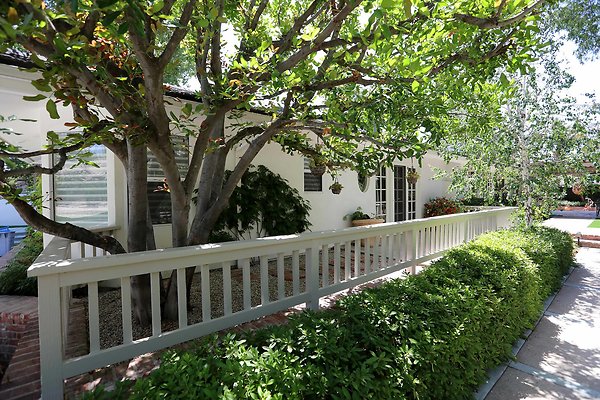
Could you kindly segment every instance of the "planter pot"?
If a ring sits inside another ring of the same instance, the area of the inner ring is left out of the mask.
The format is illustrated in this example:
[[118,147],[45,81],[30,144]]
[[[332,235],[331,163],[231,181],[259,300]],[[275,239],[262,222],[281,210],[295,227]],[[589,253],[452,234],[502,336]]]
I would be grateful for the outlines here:
[[312,174],[316,176],[322,176],[326,171],[326,166],[324,165],[313,165],[315,166],[310,166],[310,168],[311,174]]
[[417,183],[418,179],[418,177],[407,177],[406,179],[408,184],[413,185],[415,185]]
[[582,194],[583,190],[582,186],[580,184],[576,184],[572,186],[572,191],[575,195],[579,195],[578,196]]
[[365,219],[355,220],[351,221],[352,226],[356,227],[359,226],[365,226],[383,223],[386,221],[384,219],[376,218],[372,218],[370,219]]
[[332,189],[331,187],[331,192],[334,194],[340,194],[342,189],[341,187],[333,187]]

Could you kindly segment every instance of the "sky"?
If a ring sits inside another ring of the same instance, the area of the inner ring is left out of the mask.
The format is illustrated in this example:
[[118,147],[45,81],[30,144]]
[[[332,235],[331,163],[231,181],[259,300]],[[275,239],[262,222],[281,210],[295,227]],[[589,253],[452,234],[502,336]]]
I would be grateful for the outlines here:
[[600,58],[595,60],[580,63],[574,53],[577,47],[575,43],[568,41],[560,49],[560,54],[563,59],[560,63],[563,67],[575,77],[575,81],[567,93],[577,99],[579,103],[589,102],[589,99],[585,97],[585,93],[594,93],[600,100]]

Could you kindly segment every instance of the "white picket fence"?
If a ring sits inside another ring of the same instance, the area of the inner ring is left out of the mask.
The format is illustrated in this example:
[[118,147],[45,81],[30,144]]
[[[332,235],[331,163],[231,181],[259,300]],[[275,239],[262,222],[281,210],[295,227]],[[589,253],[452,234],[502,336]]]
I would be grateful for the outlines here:
[[[395,223],[236,242],[151,251],[132,254],[102,256],[98,249],[58,238],[54,239],[27,273],[38,278],[42,390],[43,399],[62,399],[64,379],[98,368],[199,337],[305,303],[310,309],[318,309],[320,298],[407,268],[413,273],[417,265],[442,255],[446,250],[472,239],[482,233],[508,226],[513,207],[489,210]],[[89,354],[67,360],[64,353],[67,313],[72,287],[88,286]],[[123,332],[122,345],[101,349],[99,282],[120,280],[122,314],[111,318],[120,318]],[[131,276],[150,274],[151,284],[152,336],[134,341],[132,325]],[[161,306],[160,297],[161,271],[177,270],[179,320],[177,329],[161,333]],[[185,268],[195,266],[199,274],[202,317],[200,321],[189,324],[185,288]],[[222,295],[222,308],[217,312],[211,305],[211,291]],[[259,285],[261,304],[251,304],[251,285]],[[222,279],[222,288],[210,287],[211,271],[216,271]],[[239,296],[237,304],[244,304],[233,307],[233,296]],[[232,292],[232,282],[243,290]]]

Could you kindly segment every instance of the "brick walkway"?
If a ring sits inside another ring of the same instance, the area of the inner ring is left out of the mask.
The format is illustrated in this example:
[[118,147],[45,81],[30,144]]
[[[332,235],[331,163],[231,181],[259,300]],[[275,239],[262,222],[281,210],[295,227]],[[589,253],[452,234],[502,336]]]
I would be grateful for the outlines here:
[[3,352],[14,352],[0,384],[0,399],[16,399],[39,398],[40,380],[37,302],[37,297],[11,296],[0,296],[0,321],[2,325],[6,343],[3,347]]

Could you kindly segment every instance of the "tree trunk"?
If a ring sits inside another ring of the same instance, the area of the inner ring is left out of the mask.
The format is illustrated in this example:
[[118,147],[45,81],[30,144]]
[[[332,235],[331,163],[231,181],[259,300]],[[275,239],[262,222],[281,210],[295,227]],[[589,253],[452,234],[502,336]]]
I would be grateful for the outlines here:
[[524,201],[525,224],[528,228],[533,225],[533,201],[530,183],[530,160],[527,143],[526,133],[527,125],[526,126],[527,116],[526,111],[522,111],[520,114],[521,127],[520,132],[516,132],[516,136],[518,144],[521,173],[521,197]]
[[[145,146],[135,146],[128,141],[128,158],[127,179],[128,201],[128,251],[131,252],[143,251],[147,249],[147,225],[148,211],[147,188],[147,152]],[[132,305],[135,317],[140,324],[146,326],[151,323],[151,309],[150,274],[144,274],[131,277],[132,301]]]

